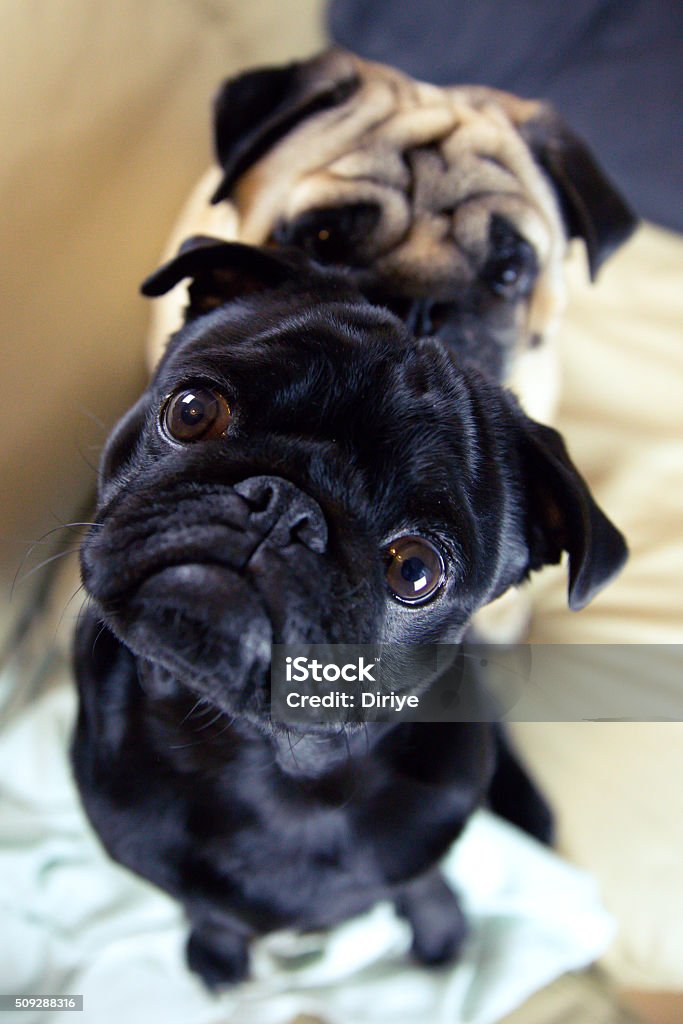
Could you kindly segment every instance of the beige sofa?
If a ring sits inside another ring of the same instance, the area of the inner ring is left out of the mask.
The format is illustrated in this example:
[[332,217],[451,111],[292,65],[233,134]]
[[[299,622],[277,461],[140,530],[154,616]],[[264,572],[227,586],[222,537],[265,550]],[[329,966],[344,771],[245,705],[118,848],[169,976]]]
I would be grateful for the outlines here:
[[[10,0],[0,10],[2,103],[6,121],[1,168],[6,290],[2,303],[5,387],[0,414],[4,444],[2,475],[2,586],[6,593],[27,543],[64,520],[81,519],[93,486],[96,449],[108,427],[134,397],[144,378],[144,335],[148,311],[136,292],[139,281],[154,266],[182,200],[209,161],[208,100],[221,77],[249,64],[310,54],[322,43],[320,0],[242,2],[161,0],[94,5],[83,0],[47,0],[39,5]],[[683,288],[683,239],[646,226],[604,272],[597,287],[588,288],[579,253],[572,268],[572,300],[561,342],[565,390],[559,425],[604,506],[629,537],[633,556],[624,575],[578,617],[565,610],[563,572],[547,571],[532,585],[536,613],[533,638],[537,642],[674,644],[682,641],[683,485]],[[561,851],[594,872],[619,923],[618,936],[604,963],[619,986],[683,992],[683,724],[589,724],[517,725],[516,735],[558,809]],[[2,632],[6,636],[24,608],[34,600],[39,572],[17,588],[13,605],[2,607]]]

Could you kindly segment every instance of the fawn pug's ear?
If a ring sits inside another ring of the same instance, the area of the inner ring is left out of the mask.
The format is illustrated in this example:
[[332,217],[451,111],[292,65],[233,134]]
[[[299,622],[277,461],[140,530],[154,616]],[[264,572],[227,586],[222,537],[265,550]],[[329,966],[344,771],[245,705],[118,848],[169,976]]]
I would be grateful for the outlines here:
[[584,140],[569,128],[557,112],[549,104],[541,104],[539,113],[519,125],[519,130],[535,157],[550,178],[557,192],[569,236],[582,238],[586,244],[591,279],[594,280],[600,268],[607,258],[629,238],[638,224],[637,219],[621,195],[599,166]]
[[212,198],[214,204],[228,196],[236,180],[280,139],[305,119],[324,110],[339,106],[352,96],[361,83],[350,56],[333,48],[314,58],[280,67],[269,67],[248,71],[223,83],[216,97],[214,105],[214,142],[217,159],[223,170],[223,178]]
[[304,270],[305,256],[292,251],[261,248],[205,236],[194,236],[184,241],[176,255],[147,277],[141,286],[141,293],[147,297],[160,297],[186,278],[192,279],[189,289],[189,304],[184,319],[191,320],[239,297],[266,290],[296,279]]
[[527,540],[529,551],[529,570],[540,569],[543,565],[558,563],[564,550],[569,556],[568,604],[572,610],[581,610],[618,573],[626,560],[628,552],[624,538],[596,503],[586,483],[569,457],[562,436],[553,429],[535,422],[522,413],[520,450],[527,491]]

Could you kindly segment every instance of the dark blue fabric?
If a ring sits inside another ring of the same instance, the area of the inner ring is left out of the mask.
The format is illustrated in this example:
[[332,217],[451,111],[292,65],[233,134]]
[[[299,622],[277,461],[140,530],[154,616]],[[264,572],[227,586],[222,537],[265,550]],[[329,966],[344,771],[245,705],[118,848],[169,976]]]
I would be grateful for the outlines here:
[[575,130],[582,134],[640,216],[683,231],[681,184],[683,173],[683,6],[680,0],[578,0],[562,4],[554,0],[517,0],[513,3],[484,0],[331,0],[328,15],[330,34],[335,41],[364,57],[395,65],[416,77],[439,84],[474,83],[497,87],[526,96],[550,100]]

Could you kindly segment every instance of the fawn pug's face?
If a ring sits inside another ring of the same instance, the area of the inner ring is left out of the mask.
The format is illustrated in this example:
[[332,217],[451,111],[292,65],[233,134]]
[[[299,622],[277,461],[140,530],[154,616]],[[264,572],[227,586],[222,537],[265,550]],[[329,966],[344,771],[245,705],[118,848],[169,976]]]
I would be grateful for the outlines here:
[[226,82],[218,94],[215,109],[215,148],[222,175],[212,202],[230,202],[238,214],[238,239],[252,244],[295,245],[324,263],[347,266],[364,295],[396,312],[417,336],[438,336],[458,354],[498,379],[509,379],[516,361],[526,350],[542,346],[563,307],[563,259],[568,237],[581,237],[586,244],[592,274],[634,229],[634,217],[583,143],[548,105],[478,86],[437,87],[416,81],[396,70],[335,49],[307,62],[252,71]]
[[192,278],[187,323],[172,339],[148,389],[112,433],[103,456],[96,521],[82,548],[82,579],[102,619],[138,659],[139,672],[149,687],[184,686],[226,711],[266,722],[272,643],[457,642],[477,609],[568,550],[570,606],[580,608],[618,570],[626,554],[623,540],[594,502],[555,432],[528,419],[508,393],[472,370],[459,368],[445,348],[433,339],[414,340],[395,316],[366,302],[345,273],[316,266],[302,255],[196,238],[145,283],[146,294],[161,295],[183,278]]

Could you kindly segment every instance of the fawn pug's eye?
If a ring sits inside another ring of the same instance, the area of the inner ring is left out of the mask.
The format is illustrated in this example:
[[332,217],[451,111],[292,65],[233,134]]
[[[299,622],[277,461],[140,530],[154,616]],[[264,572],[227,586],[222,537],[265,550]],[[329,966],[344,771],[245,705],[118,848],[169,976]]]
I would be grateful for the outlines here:
[[397,539],[388,546],[386,554],[387,558],[386,578],[388,586],[393,596],[401,602],[413,605],[422,603],[433,597],[445,580],[445,562],[440,550],[430,541],[420,536],[408,535]]
[[206,387],[183,389],[173,394],[166,400],[161,412],[161,422],[164,433],[176,441],[184,443],[201,441],[219,437],[225,434],[232,418],[231,410],[225,397],[219,391]]
[[293,246],[306,252],[316,260],[324,264],[340,264],[353,267],[363,265],[367,262],[366,249],[381,218],[381,207],[375,202],[361,202],[307,210],[291,222],[282,222],[276,226],[271,239],[275,244]]
[[481,279],[495,295],[507,299],[512,299],[525,296],[531,291],[538,274],[538,262],[534,249],[504,217],[495,214],[491,219],[489,235],[490,251],[489,257],[480,271]]

